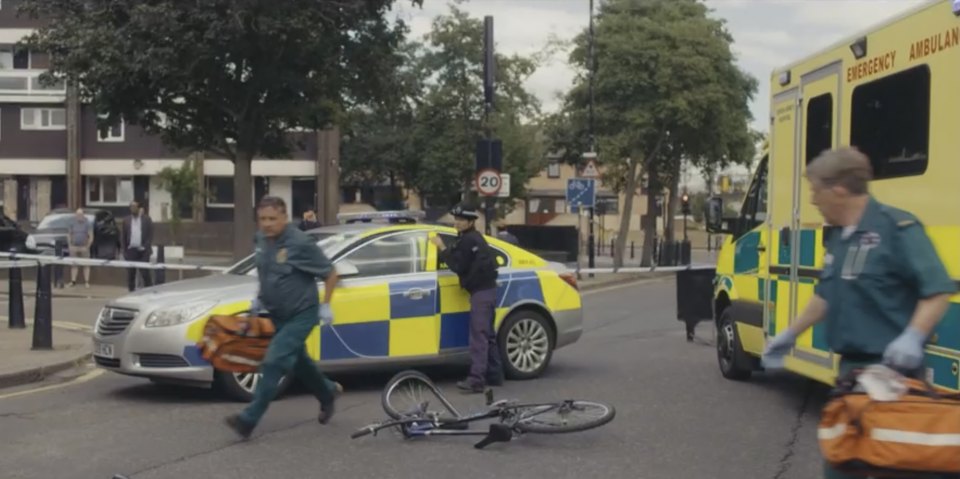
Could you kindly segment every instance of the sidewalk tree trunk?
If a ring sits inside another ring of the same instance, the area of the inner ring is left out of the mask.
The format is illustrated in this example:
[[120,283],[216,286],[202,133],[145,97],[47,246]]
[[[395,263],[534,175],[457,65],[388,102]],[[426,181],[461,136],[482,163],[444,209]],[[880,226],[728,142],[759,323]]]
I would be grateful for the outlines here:
[[[40,77],[48,85],[58,81],[79,81],[81,99],[100,115],[100,128],[123,122],[140,126],[175,150],[209,153],[212,157],[228,159],[234,163],[234,257],[244,257],[252,250],[253,217],[251,172],[253,158],[288,158],[305,147],[304,134],[339,122],[345,110],[380,98],[388,88],[383,73],[403,61],[397,49],[408,32],[405,23],[386,19],[396,0],[305,0],[222,2],[79,0],[22,0],[19,13],[45,21],[23,44],[32,50],[50,52],[50,69]],[[419,6],[423,0],[404,0]]]

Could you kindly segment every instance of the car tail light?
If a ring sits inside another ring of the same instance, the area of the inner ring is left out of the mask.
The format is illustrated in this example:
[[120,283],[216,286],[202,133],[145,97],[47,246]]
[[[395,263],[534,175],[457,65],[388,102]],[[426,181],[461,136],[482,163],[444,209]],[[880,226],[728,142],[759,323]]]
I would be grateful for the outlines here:
[[575,274],[571,273],[562,273],[558,276],[562,279],[575,289],[579,291],[577,280]]

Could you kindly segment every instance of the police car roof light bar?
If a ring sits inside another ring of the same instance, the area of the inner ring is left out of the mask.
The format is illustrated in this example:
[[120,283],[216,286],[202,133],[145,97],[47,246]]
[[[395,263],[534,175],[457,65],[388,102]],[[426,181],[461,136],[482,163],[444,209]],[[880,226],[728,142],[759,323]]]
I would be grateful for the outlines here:
[[415,223],[427,217],[424,211],[400,210],[392,210],[390,211],[361,212],[353,213],[339,213],[337,216],[338,222],[344,223],[371,222],[375,220],[385,220],[394,223]]

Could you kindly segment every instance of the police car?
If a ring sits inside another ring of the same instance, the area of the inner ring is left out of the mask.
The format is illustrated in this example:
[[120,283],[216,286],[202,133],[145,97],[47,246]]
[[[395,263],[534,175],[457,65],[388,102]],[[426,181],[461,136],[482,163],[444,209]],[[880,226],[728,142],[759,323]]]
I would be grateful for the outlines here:
[[[457,276],[438,259],[436,248],[428,238],[435,234],[451,245],[457,234],[453,228],[407,220],[403,214],[366,214],[370,217],[354,216],[341,220],[344,224],[326,226],[307,232],[334,262],[341,280],[332,302],[334,324],[315,328],[305,343],[308,354],[327,372],[352,372],[375,368],[464,363],[468,362],[469,296],[459,285]],[[201,356],[197,347],[206,319],[213,314],[245,314],[258,287],[253,255],[220,274],[174,282],[140,290],[111,301],[101,310],[94,332],[94,358],[98,366],[117,373],[186,385],[215,386],[235,400],[250,400],[260,375],[216,371]],[[485,237],[495,252],[499,266],[496,323],[506,376],[511,379],[537,378],[548,366],[554,350],[577,341],[582,333],[581,298],[575,277],[561,264],[551,263],[523,249],[495,238]]]

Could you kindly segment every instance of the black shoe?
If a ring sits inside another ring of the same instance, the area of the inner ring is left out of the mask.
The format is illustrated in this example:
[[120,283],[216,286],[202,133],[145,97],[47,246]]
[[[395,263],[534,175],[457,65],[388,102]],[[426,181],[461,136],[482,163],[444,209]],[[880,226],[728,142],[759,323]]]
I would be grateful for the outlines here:
[[225,420],[226,424],[244,439],[248,439],[250,436],[255,426],[245,423],[239,415],[235,414],[227,417]]
[[469,380],[463,380],[456,383],[456,387],[465,393],[474,394],[483,393],[485,389],[483,385],[475,383]]
[[335,401],[343,393],[343,388],[341,384],[335,381],[335,389],[332,397],[329,401],[320,401],[320,412],[318,416],[318,422],[321,424],[327,424],[332,417],[335,411]]

